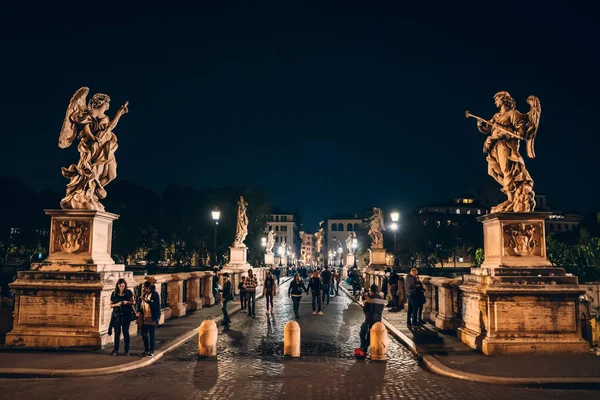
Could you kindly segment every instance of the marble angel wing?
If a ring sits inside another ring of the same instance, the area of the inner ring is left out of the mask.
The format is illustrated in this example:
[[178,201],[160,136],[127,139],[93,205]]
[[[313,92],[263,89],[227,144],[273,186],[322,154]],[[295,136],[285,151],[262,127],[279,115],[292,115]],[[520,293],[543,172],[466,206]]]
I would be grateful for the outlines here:
[[526,128],[526,135],[525,133],[527,154],[529,158],[535,158],[535,154],[534,143],[538,128],[541,114],[541,107],[540,102],[538,97],[532,95],[527,98],[527,103],[531,106],[530,110],[527,114],[528,120]]
[[77,135],[76,127],[70,118],[73,113],[84,110],[86,106],[86,99],[90,89],[86,87],[82,87],[73,95],[67,109],[65,117],[59,138],[59,142],[58,144],[60,148],[66,148],[70,146]]

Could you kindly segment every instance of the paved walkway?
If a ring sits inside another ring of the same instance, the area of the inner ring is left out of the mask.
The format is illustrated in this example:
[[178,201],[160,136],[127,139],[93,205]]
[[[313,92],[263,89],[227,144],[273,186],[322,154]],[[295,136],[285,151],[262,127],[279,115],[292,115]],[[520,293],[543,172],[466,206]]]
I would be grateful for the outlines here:
[[[191,313],[184,317],[169,319],[157,329],[155,357],[151,358],[140,358],[141,354],[144,350],[143,343],[140,335],[131,338],[130,356],[110,356],[112,345],[104,349],[90,352],[84,351],[43,351],[16,349],[0,349],[0,376],[11,377],[19,377],[30,376],[34,377],[55,376],[85,376],[123,372],[147,366],[159,359],[167,352],[196,336],[201,323],[210,317],[218,322],[222,319],[221,305],[216,304]],[[228,307],[230,315],[240,311],[239,295],[235,297],[238,302],[229,302]],[[260,286],[257,290],[257,299],[262,297],[262,290]],[[285,283],[289,278],[281,278],[281,284]],[[124,346],[121,341],[121,351]]]
[[[600,387],[600,357],[590,354],[499,356],[487,356],[465,345],[455,335],[442,332],[430,323],[420,327],[407,328],[405,311],[393,312],[386,308],[383,315],[388,330],[415,353],[419,355],[427,368],[439,374],[467,380],[501,384],[522,384],[526,385],[545,384],[580,384]],[[351,286],[344,284],[346,294],[351,295]]]
[[[359,344],[358,330],[364,318],[361,307],[343,293],[331,299],[330,304],[323,307],[324,315],[312,315],[311,295],[302,296],[299,319],[295,319],[285,284],[274,298],[274,314],[266,314],[266,302],[262,299],[258,302],[256,318],[250,318],[241,312],[236,314],[229,329],[219,328],[216,357],[197,357],[197,337],[191,338],[153,364],[141,369],[122,373],[87,377],[69,377],[38,379],[0,379],[0,398],[13,399],[80,400],[84,392],[86,399],[108,399],[124,397],[131,400],[142,399],[227,399],[336,400],[428,399],[527,400],[598,399],[598,392],[591,390],[549,389],[502,386],[492,387],[483,383],[462,381],[435,374],[421,368],[417,357],[391,336],[388,345],[388,361],[357,360],[352,353]],[[283,333],[286,322],[293,319],[299,323],[301,330],[301,354],[299,358],[283,357]]]

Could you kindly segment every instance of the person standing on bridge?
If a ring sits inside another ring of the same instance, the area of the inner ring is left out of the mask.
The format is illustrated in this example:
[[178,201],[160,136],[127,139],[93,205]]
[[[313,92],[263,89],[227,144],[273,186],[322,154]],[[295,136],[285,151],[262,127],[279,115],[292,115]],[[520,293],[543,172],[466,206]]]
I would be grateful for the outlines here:
[[253,270],[249,268],[248,273],[248,277],[246,278],[245,285],[247,299],[248,311],[248,317],[255,317],[255,299],[257,283],[257,278],[253,274]]
[[223,316],[222,325],[226,328],[230,326],[230,318],[228,314],[227,305],[228,307],[228,302],[234,299],[231,282],[229,280],[229,274],[226,272],[222,274],[223,280],[223,287],[221,291],[222,295],[221,296],[222,310]]
[[378,286],[374,284],[370,288],[369,293],[364,298],[364,302],[363,311],[365,315],[365,321],[362,323],[359,334],[361,343],[359,348],[355,349],[355,355],[361,358],[365,358],[370,344],[370,329],[376,322],[380,322],[382,318],[382,314],[386,303],[385,299],[380,296]]
[[270,270],[268,270],[266,276],[265,280],[263,284],[263,294],[265,298],[266,302],[266,314],[273,313],[273,298],[276,294],[276,286],[275,281]]
[[155,348],[156,328],[159,322],[161,315],[161,309],[160,296],[156,291],[155,285],[148,281],[143,282],[143,294],[141,300],[142,319],[143,323],[141,333],[144,345],[144,352],[140,355],[143,357],[153,357]]
[[298,273],[294,274],[294,279],[291,283],[288,290],[288,298],[291,295],[293,303],[293,308],[296,319],[299,317],[299,306],[303,291],[307,293],[308,291]]
[[327,306],[330,302],[330,291],[331,287],[332,275],[327,266],[325,266],[324,269],[321,274],[322,284],[323,289],[322,298],[322,302],[325,303],[325,299],[327,299]]
[[313,275],[310,279],[308,283],[308,291],[310,291],[312,295],[312,303],[313,315],[317,315],[316,307],[316,303],[318,303],[318,314],[323,316],[323,312],[321,310],[321,299],[322,283],[317,269],[313,270]]

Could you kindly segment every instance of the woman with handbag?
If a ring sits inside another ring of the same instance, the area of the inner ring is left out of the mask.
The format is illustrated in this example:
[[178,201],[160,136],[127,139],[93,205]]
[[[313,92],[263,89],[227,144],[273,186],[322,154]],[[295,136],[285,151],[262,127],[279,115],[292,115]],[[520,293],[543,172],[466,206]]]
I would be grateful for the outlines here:
[[112,309],[111,320],[110,324],[114,330],[114,348],[111,355],[118,355],[119,352],[121,332],[123,334],[124,346],[124,355],[129,357],[130,341],[129,329],[131,321],[135,320],[134,295],[127,287],[127,282],[121,277],[117,282],[115,289],[111,295],[110,301]]

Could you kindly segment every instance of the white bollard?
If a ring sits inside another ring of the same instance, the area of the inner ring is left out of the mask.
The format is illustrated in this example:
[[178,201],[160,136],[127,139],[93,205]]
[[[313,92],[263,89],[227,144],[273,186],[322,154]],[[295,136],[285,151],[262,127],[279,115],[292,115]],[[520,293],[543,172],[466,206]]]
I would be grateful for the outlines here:
[[300,357],[300,341],[301,337],[300,328],[299,324],[295,321],[288,321],[284,329],[284,356]]
[[214,320],[209,319],[202,322],[199,329],[198,342],[198,352],[199,356],[217,356],[217,345],[218,331],[217,326]]
[[371,360],[380,361],[386,361],[387,357],[388,339],[387,330],[382,322],[376,322],[372,327],[370,331],[370,344]]

